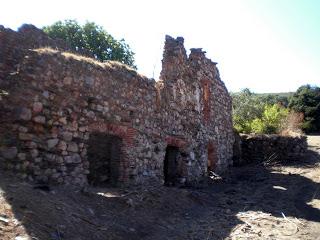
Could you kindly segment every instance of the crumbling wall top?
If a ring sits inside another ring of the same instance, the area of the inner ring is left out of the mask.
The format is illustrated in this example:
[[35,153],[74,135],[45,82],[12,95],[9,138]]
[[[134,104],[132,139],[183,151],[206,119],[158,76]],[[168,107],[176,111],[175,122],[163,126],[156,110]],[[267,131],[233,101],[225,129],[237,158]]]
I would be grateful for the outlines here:
[[184,45],[184,39],[181,37],[174,38],[167,35],[165,39],[164,51],[163,55],[162,66],[162,70],[159,78],[168,84],[175,82],[179,79],[190,79],[192,82],[193,80],[191,76],[196,76],[200,72],[202,72],[201,75],[208,75],[212,80],[215,78],[220,80],[218,71],[216,67],[217,63],[212,61],[206,57],[206,52],[201,49],[203,48],[191,48],[189,56],[187,54]]
[[165,80],[172,80],[181,77],[181,73],[183,73],[185,69],[185,66],[187,62],[187,56],[186,51],[184,45],[184,40],[182,37],[178,37],[175,39],[172,37],[166,34],[163,56],[162,64],[162,68],[160,76],[160,79]]

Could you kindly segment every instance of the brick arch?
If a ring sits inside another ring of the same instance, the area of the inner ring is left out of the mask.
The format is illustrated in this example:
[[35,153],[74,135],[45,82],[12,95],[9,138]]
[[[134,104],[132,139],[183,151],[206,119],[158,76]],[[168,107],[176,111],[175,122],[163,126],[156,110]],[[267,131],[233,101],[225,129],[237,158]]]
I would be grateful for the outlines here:
[[179,147],[177,148],[181,149],[187,146],[187,142],[184,140],[183,139],[172,136],[167,136],[165,139],[166,142],[168,146]]
[[127,146],[133,146],[134,142],[134,139],[137,133],[137,130],[133,128],[126,126],[122,125],[118,125],[110,123],[104,123],[98,122],[100,123],[94,123],[90,125],[89,126],[89,132],[100,132],[117,136],[123,139],[124,144]]
[[137,130],[128,126],[120,125],[109,123],[104,123],[98,122],[100,123],[94,123],[88,126],[89,133],[90,132],[96,132],[103,133],[116,136],[122,139],[122,145],[121,150],[122,158],[120,159],[119,170],[119,177],[118,179],[119,183],[127,183],[129,180],[130,171],[129,173],[130,160],[131,162],[130,157],[127,152],[127,149],[133,147],[134,145],[134,139],[137,134]]

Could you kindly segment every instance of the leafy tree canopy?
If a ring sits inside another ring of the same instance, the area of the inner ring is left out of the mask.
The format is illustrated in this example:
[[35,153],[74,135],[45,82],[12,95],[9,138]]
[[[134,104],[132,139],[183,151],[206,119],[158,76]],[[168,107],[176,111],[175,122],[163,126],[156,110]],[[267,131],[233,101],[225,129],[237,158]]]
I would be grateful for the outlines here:
[[313,86],[309,85],[304,85],[299,88],[296,92],[290,99],[289,104],[289,108],[290,108],[297,112],[302,112],[304,115],[304,120],[303,129],[307,132],[320,132],[320,87]]
[[233,104],[233,120],[235,128],[240,132],[244,132],[247,133],[251,132],[251,123],[254,119],[263,117],[262,116],[262,114],[264,109],[264,105],[259,99],[256,94],[253,93],[247,88],[240,91],[242,92],[232,94]]
[[285,107],[288,101],[286,96],[281,95],[277,94],[258,94],[251,92],[247,87],[240,92],[231,94],[233,102],[233,118],[234,126],[238,132],[245,133],[267,133],[265,134],[277,133],[281,131],[283,127],[282,125],[286,120],[290,112]]
[[252,132],[259,133],[267,133],[265,134],[279,133],[282,128],[282,125],[286,119],[289,113],[289,110],[277,104],[273,104],[275,105],[265,105],[263,113],[261,118],[257,118],[255,119],[251,122],[251,126]]
[[232,93],[233,103],[233,118],[234,126],[239,132],[248,133],[254,132],[257,133],[276,133],[280,131],[289,131],[300,132],[301,128],[305,133],[316,132],[320,132],[320,87],[308,85],[303,85],[294,93],[260,94],[253,93],[247,88],[238,93]]
[[92,22],[87,22],[83,25],[81,25],[75,20],[67,20],[63,21],[59,21],[49,26],[44,27],[43,29],[50,37],[55,38],[59,38],[65,40],[75,51],[80,52],[88,52],[95,58],[100,61],[112,60],[121,62],[130,66],[136,68],[134,61],[134,54],[127,43],[125,43],[124,39],[118,40],[114,38],[105,30],[100,26]]

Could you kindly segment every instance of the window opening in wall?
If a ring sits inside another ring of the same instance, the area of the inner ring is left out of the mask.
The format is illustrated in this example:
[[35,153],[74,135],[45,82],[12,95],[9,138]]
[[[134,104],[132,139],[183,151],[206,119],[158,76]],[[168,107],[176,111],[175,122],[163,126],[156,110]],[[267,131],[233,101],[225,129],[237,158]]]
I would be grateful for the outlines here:
[[118,181],[120,172],[119,172],[121,156],[121,151],[122,139],[117,136],[100,133],[92,133],[89,140],[88,145],[88,153],[87,153],[89,164],[89,171],[88,180],[90,184],[99,186],[109,184],[116,185]]
[[178,147],[171,146],[167,146],[166,151],[164,163],[164,175],[165,185],[168,186],[174,186],[177,180],[178,176],[178,157],[179,151]]

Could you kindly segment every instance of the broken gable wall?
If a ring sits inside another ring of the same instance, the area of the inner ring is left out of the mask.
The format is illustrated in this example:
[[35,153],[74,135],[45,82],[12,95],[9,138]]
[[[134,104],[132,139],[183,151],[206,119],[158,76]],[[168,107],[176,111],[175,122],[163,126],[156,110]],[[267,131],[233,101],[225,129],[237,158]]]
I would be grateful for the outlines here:
[[[49,38],[39,30],[33,27],[27,26],[20,33],[0,28],[0,89],[10,93],[0,101],[1,124],[1,140],[0,147],[2,159],[2,165],[17,172],[21,177],[44,182],[70,183],[83,185],[87,183],[87,176],[90,172],[90,160],[87,155],[91,134],[98,132],[120,137],[122,141],[119,183],[141,183],[152,180],[162,182],[164,178],[163,167],[167,145],[177,146],[181,152],[181,177],[186,181],[197,180],[207,172],[208,147],[211,143],[214,148],[213,160],[217,170],[223,170],[230,164],[233,136],[229,133],[232,131],[230,98],[213,63],[197,52],[186,57],[181,39],[175,40],[167,37],[163,63],[162,80],[158,82],[146,78],[121,64],[112,62],[101,64],[90,59],[64,52],[69,47]],[[171,52],[177,42],[182,52],[177,53],[180,62],[176,63],[176,57]],[[178,73],[166,66],[181,68]],[[50,46],[57,50],[41,48]]]
[[[205,57],[205,53],[200,49],[191,49],[191,54],[187,56],[183,43],[183,38],[174,39],[167,35],[165,45],[163,61],[163,66],[160,78],[163,86],[162,97],[163,109],[166,105],[166,119],[164,123],[166,131],[169,133],[186,137],[189,141],[189,150],[192,154],[188,156],[197,156],[189,163],[191,172],[198,170],[201,172],[207,171],[208,157],[212,166],[211,170],[219,172],[223,171],[231,164],[232,152],[232,145],[234,140],[234,136],[232,130],[232,107],[231,98],[224,84],[221,80],[215,63]],[[201,173],[193,174],[196,176]]]

